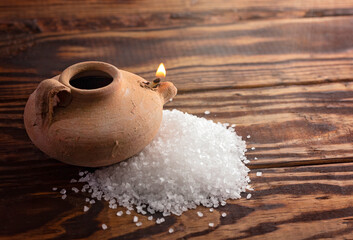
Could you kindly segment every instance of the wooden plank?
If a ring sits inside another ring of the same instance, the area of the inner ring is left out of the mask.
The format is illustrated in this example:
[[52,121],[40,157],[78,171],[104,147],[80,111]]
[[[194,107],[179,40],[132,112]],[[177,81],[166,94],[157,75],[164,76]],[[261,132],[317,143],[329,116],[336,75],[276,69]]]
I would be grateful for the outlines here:
[[[208,0],[189,0],[171,1],[155,0],[146,2],[141,0],[127,1],[116,1],[112,0],[102,1],[76,1],[54,0],[47,1],[35,0],[29,2],[21,0],[15,0],[13,1],[4,1],[0,2],[0,18],[15,25],[23,23],[30,27],[31,22],[21,21],[22,19],[33,20],[33,24],[39,27],[44,31],[48,30],[55,31],[74,29],[90,29],[100,27],[104,27],[109,29],[119,27],[154,27],[191,24],[207,24],[230,23],[236,21],[255,19],[311,17],[353,15],[352,11],[353,3],[348,0],[341,0],[337,1],[327,0],[322,0],[318,2],[317,0],[279,1],[273,0],[262,1],[252,0],[233,0],[229,1],[225,0],[216,1]],[[92,24],[82,24],[82,21]]]
[[[251,172],[252,185],[255,189],[250,200],[242,199],[229,201],[226,206],[218,208],[212,213],[202,207],[186,212],[181,217],[172,216],[166,217],[166,222],[159,225],[147,220],[147,216],[138,215],[143,224],[140,228],[131,221],[136,212],[131,215],[116,216],[116,212],[124,209],[119,207],[115,210],[109,209],[107,202],[98,202],[90,207],[89,212],[83,212],[83,206],[87,204],[84,199],[90,195],[83,193],[74,194],[70,189],[73,185],[68,183],[69,179],[77,174],[77,168],[58,163],[55,167],[36,164],[14,170],[1,170],[1,188],[0,211],[2,215],[0,227],[0,238],[5,239],[71,239],[75,238],[100,239],[239,239],[247,238],[252,239],[280,239],[284,236],[289,239],[309,239],[328,238],[343,239],[352,236],[353,227],[351,223],[353,212],[352,188],[353,164],[342,164],[322,165],[291,168],[284,168],[262,169],[263,177],[254,176],[256,171]],[[68,198],[62,201],[60,193],[51,190],[52,186],[68,189]],[[100,228],[102,223],[108,224],[108,230],[104,231]],[[204,217],[198,218],[196,211],[204,212]],[[172,235],[167,232],[169,228],[176,230]],[[214,228],[207,227],[210,222],[215,224]],[[220,215],[224,212],[228,214],[224,219]]]
[[295,19],[284,19],[258,22],[254,21],[241,24],[235,24],[200,27],[185,27],[174,29],[162,29],[146,31],[133,30],[123,31],[92,31],[83,33],[63,32],[59,34],[55,33],[42,33],[31,35],[26,38],[0,41],[0,66],[1,84],[23,84],[21,89],[32,89],[35,85],[26,85],[27,82],[34,83],[59,73],[68,66],[79,61],[92,60],[99,60],[109,62],[123,69],[137,73],[151,80],[160,61],[166,63],[168,79],[174,82],[180,91],[188,91],[230,88],[242,88],[279,85],[348,80],[352,79],[352,45],[353,33],[350,28],[353,24],[353,17],[348,17],[338,17]]
[[[237,124],[236,130],[247,142],[249,150],[248,154],[249,160],[257,159],[251,163],[254,168],[280,166],[292,166],[297,165],[353,161],[353,120],[352,116],[353,82],[341,82],[337,83],[316,84],[299,86],[293,85],[264,88],[236,89],[189,93],[181,93],[165,106],[166,109],[176,109],[224,123]],[[39,152],[30,142],[25,132],[23,124],[23,111],[26,100],[26,95],[12,96],[20,91],[14,88],[2,89],[4,103],[0,103],[0,124],[2,148],[0,150],[3,160],[12,166],[24,161],[29,165],[33,161],[37,161]],[[206,110],[211,111],[210,115],[203,114]],[[22,87],[21,91],[31,91]],[[45,156],[40,155],[40,159],[45,160]],[[54,162],[48,161],[49,166]],[[250,140],[245,137],[251,135]],[[21,151],[17,151],[20,145]],[[256,150],[250,150],[253,146]]]
[[[179,94],[166,108],[171,109],[175,108],[190,113],[224,123],[237,124],[236,131],[248,142],[248,157],[252,160],[257,156],[258,160],[252,161],[253,167],[276,166],[289,166],[305,164],[314,164],[341,161],[353,161],[353,117],[352,101],[353,97],[353,82],[341,82],[298,86],[294,85],[264,88],[236,89]],[[203,114],[206,110],[211,111],[210,115]],[[250,150],[253,146],[256,150]],[[248,134],[251,138],[247,139]]]

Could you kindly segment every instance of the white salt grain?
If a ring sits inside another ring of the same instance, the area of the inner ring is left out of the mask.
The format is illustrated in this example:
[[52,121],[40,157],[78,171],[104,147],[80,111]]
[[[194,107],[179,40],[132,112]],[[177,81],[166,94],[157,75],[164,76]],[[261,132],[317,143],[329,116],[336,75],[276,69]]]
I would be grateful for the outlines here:
[[255,157],[254,160],[257,160],[259,158]]
[[138,227],[142,225],[142,222],[138,222],[137,221],[136,226],[138,226]]
[[92,190],[91,197],[99,200],[103,199],[107,201],[116,200],[116,204],[132,210],[134,206],[140,208],[140,212],[144,211],[150,214],[160,212],[165,216],[171,213],[180,215],[189,209],[194,209],[199,205],[216,208],[227,199],[238,199],[250,181],[248,174],[249,170],[243,162],[245,161],[246,144],[236,133],[233,128],[228,128],[220,123],[216,123],[212,121],[175,110],[164,110],[161,126],[154,140],[137,155],[126,161],[107,167],[99,169],[92,173],[87,173],[78,181],[88,183],[82,188],[82,192]]
[[78,181],[76,179],[72,179],[71,178],[70,183],[76,183]]
[[174,231],[174,229],[173,228],[169,228],[168,232],[171,233],[175,232]]
[[153,219],[153,216],[149,216],[147,219],[150,221],[154,220]]
[[205,111],[204,114],[206,115],[210,114],[210,111]]
[[225,200],[224,202],[223,200],[221,203],[221,206],[225,206],[226,204]]
[[214,227],[214,223],[209,223],[209,225],[208,223],[209,227]]
[[115,214],[118,216],[122,216],[123,215],[123,211],[119,211]]
[[252,147],[251,150],[255,150],[255,147]]
[[61,194],[65,194],[66,193],[66,189],[62,189],[60,192]]
[[136,222],[134,223],[138,222],[138,217],[136,216],[133,217],[133,222]]
[[203,217],[203,213],[202,213],[198,211],[197,214],[199,217]]
[[67,195],[65,194],[63,194],[61,198],[64,200],[65,198],[66,200]]
[[82,172],[79,172],[79,176],[83,177],[82,176],[86,173]]
[[102,229],[105,230],[108,228],[106,224],[102,224]]
[[246,198],[249,199],[251,198],[252,194],[248,193],[250,194],[247,194]]
[[248,140],[250,138],[252,137],[249,135],[247,135]]
[[232,128],[236,127],[236,124],[232,124],[231,126]]
[[126,214],[129,215],[131,214],[130,210],[126,210]]
[[262,172],[258,172],[257,171],[256,176],[262,176]]
[[212,212],[215,210],[212,208],[210,208],[209,211]]
[[56,187],[53,187],[52,190],[55,191],[59,188]]
[[72,190],[73,191],[76,193],[80,192],[78,191],[80,190],[75,187],[73,187]]
[[84,207],[84,212],[87,212],[89,209],[89,207],[85,206]]
[[90,202],[90,199],[88,198],[85,199],[86,202]]
[[224,211],[221,215],[222,217],[226,217],[227,215]]

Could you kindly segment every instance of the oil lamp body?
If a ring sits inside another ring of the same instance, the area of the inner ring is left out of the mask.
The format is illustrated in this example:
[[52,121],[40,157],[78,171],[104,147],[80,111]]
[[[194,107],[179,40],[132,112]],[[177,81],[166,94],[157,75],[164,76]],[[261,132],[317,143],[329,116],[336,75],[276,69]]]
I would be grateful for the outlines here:
[[[24,119],[26,130],[33,143],[40,149],[51,157],[73,165],[92,167],[105,166],[122,161],[141,151],[146,145],[152,141],[158,130],[162,119],[163,104],[176,94],[176,89],[172,83],[164,82],[154,89],[144,87],[146,80],[132,73],[120,70],[109,64],[101,62],[84,62],[73,65],[64,70],[62,74],[53,78],[42,81],[34,92],[30,96],[25,108]],[[81,88],[90,82],[93,76],[108,79],[107,85],[97,88],[85,89]],[[73,83],[81,78],[85,78],[83,85],[79,87]]]

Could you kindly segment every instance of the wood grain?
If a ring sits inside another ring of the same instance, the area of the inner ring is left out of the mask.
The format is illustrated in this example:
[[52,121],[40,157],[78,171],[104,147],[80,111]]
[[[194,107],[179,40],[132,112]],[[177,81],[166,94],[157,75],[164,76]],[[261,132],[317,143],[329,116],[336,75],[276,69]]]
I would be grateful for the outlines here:
[[159,0],[147,1],[138,0],[124,1],[116,1],[112,0],[100,1],[85,1],[81,0],[68,2],[64,0],[49,0],[44,2],[40,0],[35,0],[28,2],[24,2],[20,0],[2,1],[0,4],[0,19],[14,28],[24,25],[29,29],[43,31],[52,31],[94,29],[111,29],[124,27],[129,28],[133,27],[142,28],[151,27],[158,28],[164,26],[176,26],[206,24],[231,23],[236,21],[269,19],[313,17],[338,16],[345,16],[353,14],[352,8],[353,3],[348,0],[331,1],[333,0],[309,0],[287,1],[265,0],[267,1],[245,0],[221,0],[217,1],[207,0],[195,0],[163,1]]
[[[285,168],[258,169],[263,172],[263,177],[255,177],[256,170],[251,173],[252,184],[255,189],[250,200],[244,199],[228,201],[228,205],[221,207],[210,213],[207,208],[200,207],[195,210],[190,210],[179,217],[173,216],[166,217],[166,222],[160,225],[156,225],[152,222],[147,220],[147,216],[137,215],[144,225],[137,227],[132,221],[135,211],[131,215],[115,216],[116,212],[125,209],[119,208],[115,210],[109,209],[107,202],[98,202],[91,206],[84,201],[89,195],[82,193],[76,194],[69,189],[76,185],[68,184],[69,178],[77,176],[73,168],[62,164],[57,164],[55,171],[53,167],[33,169],[28,175],[27,179],[8,187],[7,197],[1,199],[0,211],[6,214],[1,218],[0,235],[4,239],[26,239],[35,237],[37,239],[71,239],[76,238],[99,239],[280,239],[284,236],[289,239],[317,239],[325,238],[346,239],[352,236],[353,228],[352,222],[353,208],[352,191],[353,163]],[[50,190],[54,186],[68,189],[68,197],[64,200],[60,199],[61,194]],[[102,223],[108,224],[108,230],[104,231],[100,228]],[[204,212],[204,218],[197,217],[196,211]],[[89,212],[83,212],[84,204],[90,206]],[[176,232],[169,235],[168,228],[173,228]],[[214,228],[207,227],[210,222],[216,223]],[[228,214],[224,219],[219,215],[224,212]]]
[[[349,0],[301,0],[295,1],[259,0],[187,0],[173,1],[151,0],[112,1],[15,0],[0,1],[0,239],[284,239],[353,239],[352,208],[353,137],[352,133],[353,67],[352,48],[353,2]],[[167,68],[167,79],[174,82],[180,93],[166,108],[174,108],[216,121],[237,123],[236,131],[248,142],[252,183],[255,188],[252,199],[234,200],[211,214],[205,208],[189,211],[180,217],[170,216],[161,226],[149,221],[144,216],[138,216],[144,224],[139,228],[132,223],[132,216],[116,217],[117,210],[109,209],[106,202],[96,202],[87,213],[82,211],[87,193],[75,194],[69,189],[82,186],[68,183],[82,168],[66,165],[47,157],[31,144],[23,125],[23,111],[27,98],[41,80],[58,74],[71,64],[87,60],[105,61],[152,80],[156,68],[162,60]],[[59,193],[51,191],[52,187],[68,189],[68,199],[62,200]],[[263,177],[255,177],[256,170],[264,172]],[[108,231],[101,230],[101,223],[108,224]],[[197,217],[196,211],[204,211],[204,218]],[[215,228],[208,228],[209,222],[215,222]],[[170,226],[176,231],[172,234],[167,233]],[[222,212],[228,213],[226,218],[219,217]],[[205,110],[211,111],[211,115],[204,115]]]
[[[343,17],[267,20],[259,22],[254,21],[241,24],[231,24],[212,26],[185,27],[174,29],[165,29],[142,31],[137,30],[119,31],[94,31],[78,33],[66,32],[58,33],[40,33],[16,42],[7,40],[0,42],[0,51],[6,56],[13,56],[0,58],[1,67],[0,74],[5,77],[2,84],[11,83],[24,84],[20,91],[35,87],[27,85],[27,81],[34,83],[59,73],[68,66],[74,63],[87,60],[99,60],[111,63],[122,69],[137,73],[148,79],[152,79],[156,68],[162,60],[166,65],[168,80],[173,81],[181,92],[203,90],[231,88],[241,88],[334,81],[352,80],[352,43],[353,33],[350,29],[353,24],[353,16]],[[134,49],[133,52],[125,49]],[[29,90],[24,93],[29,94]]]
[[[236,132],[246,140],[249,148],[248,154],[250,161],[256,157],[259,158],[252,163],[253,167],[291,166],[296,165],[352,161],[353,149],[353,120],[352,116],[353,82],[340,82],[336,83],[317,84],[298,86],[286,86],[240,89],[220,90],[191,93],[183,93],[176,96],[173,101],[165,105],[166,109],[176,109],[224,123],[237,124]],[[27,162],[36,159],[38,152],[30,143],[23,126],[23,110],[26,99],[25,94],[22,100],[11,101],[11,90],[8,94],[9,100],[0,105],[0,126],[3,131],[3,152],[4,160],[12,162],[14,158],[25,158]],[[22,152],[17,152],[19,142],[21,145]],[[203,114],[206,110],[211,111],[210,115]],[[256,150],[250,150],[253,146]],[[247,139],[248,134],[251,138]]]
[[[250,159],[259,158],[251,164],[255,167],[286,166],[313,163],[317,164],[334,161],[352,161],[353,149],[353,120],[352,116],[353,82],[341,82],[339,83],[313,84],[312,85],[267,87],[223,90],[180,94],[165,107],[169,109],[174,108],[203,117],[224,123],[237,124],[236,130],[247,142],[249,150],[248,155]],[[206,110],[211,111],[210,115],[203,114]],[[250,150],[253,146],[256,150]],[[247,139],[248,134],[251,138]]]

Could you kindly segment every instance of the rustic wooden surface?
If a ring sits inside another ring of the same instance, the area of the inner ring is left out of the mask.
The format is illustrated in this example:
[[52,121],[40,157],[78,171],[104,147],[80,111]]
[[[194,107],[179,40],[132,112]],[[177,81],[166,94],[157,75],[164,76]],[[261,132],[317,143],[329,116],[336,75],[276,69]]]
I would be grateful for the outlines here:
[[[353,2],[349,0],[302,0],[294,1],[218,0],[144,1],[140,0],[118,1],[15,0],[0,2],[0,217],[0,239],[282,239],[353,239],[353,162],[353,107]],[[69,192],[67,199],[62,200],[59,193],[51,191],[52,187],[71,189],[70,181],[82,168],[69,166],[47,157],[32,145],[25,131],[22,118],[24,106],[29,95],[41,80],[59,73],[67,66],[83,60],[102,60],[151,80],[158,63],[163,61],[167,68],[167,77],[179,88],[179,95],[165,107],[174,108],[221,122],[236,123],[238,135],[252,135],[247,141],[249,149],[247,156],[251,161],[251,177],[255,190],[252,198],[231,201],[213,213],[202,207],[197,208],[206,215],[202,218],[197,217],[196,210],[186,212],[181,217],[169,216],[164,224],[156,225],[140,215],[143,225],[137,228],[132,222],[132,216],[116,217],[117,210],[109,209],[107,202],[99,202],[93,205],[88,212],[82,212],[87,194]],[[101,230],[101,223],[108,224],[108,231]],[[256,177],[256,171],[263,171],[263,177]],[[174,234],[168,234],[169,227],[176,229]],[[210,221],[216,223],[214,228],[207,227]],[[223,211],[228,214],[226,218],[219,217]],[[210,115],[203,115],[205,110],[211,111]]]

